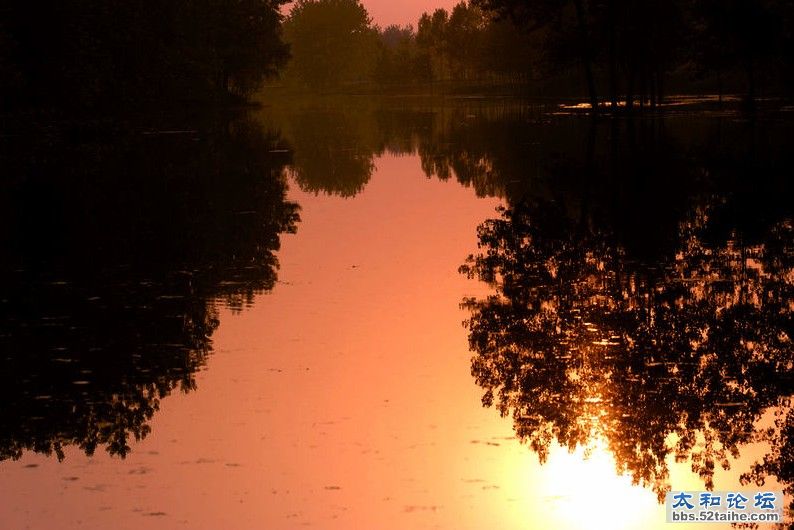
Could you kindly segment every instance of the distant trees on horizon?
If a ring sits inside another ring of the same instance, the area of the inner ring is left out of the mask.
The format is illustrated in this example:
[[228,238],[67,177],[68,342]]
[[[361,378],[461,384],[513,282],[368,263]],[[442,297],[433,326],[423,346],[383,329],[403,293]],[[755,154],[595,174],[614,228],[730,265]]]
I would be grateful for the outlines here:
[[416,27],[391,25],[382,28],[374,24],[359,0],[299,0],[285,22],[285,37],[291,49],[292,59],[286,70],[286,80],[317,90],[333,90],[344,86],[368,84],[383,87],[391,85],[419,85],[442,81],[511,84],[528,81],[534,69],[533,61],[536,57],[532,37],[507,20],[497,20],[475,5],[460,2],[450,13],[443,9],[421,15]]
[[655,107],[667,92],[743,93],[750,103],[760,94],[791,94],[794,86],[794,3],[784,0],[463,0],[452,8],[424,13],[413,26],[375,26],[360,0],[297,0],[286,17],[280,12],[288,0],[47,0],[33,4],[11,0],[0,7],[0,102],[1,107],[111,107],[131,102],[157,104],[241,101],[255,93],[267,79],[283,74],[286,84],[323,92],[361,90],[368,92],[435,89],[456,90],[506,89],[531,95],[578,97],[587,94],[592,105]]
[[[744,93],[748,100],[754,100],[762,86],[766,92],[790,93],[794,82],[794,6],[783,0],[674,0],[670,2],[629,0],[463,0],[450,11],[441,8],[422,15],[415,26],[374,26],[359,0],[301,0],[286,21],[286,28],[314,28],[315,32],[286,31],[294,62],[287,78],[315,89],[332,90],[366,83],[378,87],[439,83],[454,85],[540,86],[547,95],[588,94],[591,105],[654,106],[662,102],[670,81],[679,92],[702,86],[708,91]],[[359,50],[342,68],[329,68],[327,56],[334,56],[333,48],[309,54],[303,34],[317,47],[337,41],[324,36],[333,31],[347,36],[338,48],[349,54],[350,48]],[[345,9],[359,12],[356,31],[341,32]]]

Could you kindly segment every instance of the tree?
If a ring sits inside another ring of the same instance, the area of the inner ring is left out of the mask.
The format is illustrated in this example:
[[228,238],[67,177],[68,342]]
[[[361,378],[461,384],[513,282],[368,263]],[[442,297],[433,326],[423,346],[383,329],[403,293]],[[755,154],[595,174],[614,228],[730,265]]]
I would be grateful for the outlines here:
[[359,0],[298,0],[284,24],[285,37],[291,48],[292,58],[289,73],[313,89],[333,88],[341,84],[366,80],[372,70],[376,54],[377,38],[371,26],[371,18]]
[[547,43],[554,47],[566,47],[572,43],[583,69],[586,87],[591,107],[595,113],[599,107],[595,81],[592,30],[593,2],[585,0],[541,0],[530,2],[522,0],[474,0],[475,4],[504,18],[508,18],[527,31],[543,30],[547,32]]
[[288,60],[288,46],[281,41],[281,27],[282,17],[279,12],[280,7],[288,0],[223,0],[213,9],[218,15],[217,20],[209,18],[208,36],[212,54],[217,64],[218,83],[221,90],[244,95],[250,93],[259,86],[263,80],[275,76]]
[[402,27],[394,25],[390,25],[378,33],[380,47],[377,62],[375,66],[374,76],[375,80],[383,85],[394,84],[417,84],[431,81],[431,74],[429,57],[418,48],[416,40],[416,34],[411,26]]
[[744,72],[746,82],[745,87],[746,102],[752,108],[756,97],[759,67],[774,57],[776,51],[781,44],[782,31],[781,20],[785,15],[785,11],[773,0],[730,0],[722,1],[710,0],[705,2],[697,3],[694,9],[695,29],[694,40],[697,45],[698,52],[695,57],[701,70],[706,71],[712,70],[720,74],[737,66]]
[[178,102],[238,99],[249,95],[265,78],[275,75],[288,59],[288,49],[281,40],[281,16],[279,10],[286,0],[135,0],[127,2],[104,0],[47,0],[35,3],[12,0],[3,4],[0,28],[0,73],[11,81],[0,84],[4,102],[11,105],[83,109],[87,107],[117,107],[121,105],[160,105]]
[[484,45],[483,39],[485,32],[486,20],[482,11],[475,6],[462,2],[454,6],[448,20],[447,33],[448,50],[450,66],[456,78],[466,80],[476,76],[478,67],[480,66],[477,55]]
[[447,33],[449,14],[445,9],[437,9],[432,14],[424,13],[420,18],[418,24],[416,40],[417,44],[422,51],[428,55],[430,62],[431,70],[435,79],[443,79],[447,76],[449,43]]

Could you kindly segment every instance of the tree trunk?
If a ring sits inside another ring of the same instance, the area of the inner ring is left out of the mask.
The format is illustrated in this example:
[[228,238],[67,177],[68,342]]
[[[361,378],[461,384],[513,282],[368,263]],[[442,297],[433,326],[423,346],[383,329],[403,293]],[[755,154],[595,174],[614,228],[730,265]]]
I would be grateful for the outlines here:
[[598,113],[598,102],[592,66],[592,59],[590,53],[590,46],[583,0],[574,0],[574,4],[576,12],[582,59],[591,107],[594,113]]
[[661,107],[664,102],[664,74],[661,70],[656,73],[656,104]]
[[633,110],[634,98],[634,72],[633,68],[630,64],[627,69],[627,79],[626,102],[626,110],[630,112]]
[[640,77],[639,105],[640,111],[642,111],[645,105],[646,93],[647,81],[646,83],[647,75],[647,70],[644,66],[641,70]]
[[753,109],[755,105],[755,95],[756,90],[755,81],[755,70],[754,59],[751,54],[747,60],[747,99],[746,104],[749,109]]
[[618,106],[617,81],[616,44],[615,11],[614,0],[608,0],[608,7],[609,43],[609,86],[611,111],[616,113]]

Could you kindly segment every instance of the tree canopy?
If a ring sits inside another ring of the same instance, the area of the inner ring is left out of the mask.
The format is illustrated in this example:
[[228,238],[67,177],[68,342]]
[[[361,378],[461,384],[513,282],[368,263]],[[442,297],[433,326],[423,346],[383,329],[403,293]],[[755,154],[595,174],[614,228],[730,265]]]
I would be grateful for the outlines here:
[[288,49],[281,39],[281,7],[286,0],[46,0],[40,3],[11,0],[0,6],[0,92],[5,105],[17,106],[106,107],[135,103],[204,101],[247,96],[266,78],[275,74],[288,58]]
[[284,24],[285,37],[291,48],[292,56],[289,73],[313,89],[321,89],[335,87],[341,83],[367,79],[374,60],[373,52],[375,39],[369,15],[359,0],[298,0]]
[[452,9],[438,9],[422,14],[413,25],[378,27],[372,23],[363,5],[355,0],[299,0],[287,21],[286,32],[294,54],[291,72],[303,84],[318,91],[367,86],[369,91],[414,85],[437,86],[450,90],[507,89],[531,95],[577,97],[587,94],[591,106],[632,110],[660,106],[668,93],[743,93],[749,103],[760,93],[783,95],[794,89],[794,10],[791,3],[778,0],[734,0],[723,2],[611,0],[475,0],[458,2]]
[[[529,2],[521,0],[473,0],[474,4],[501,18],[509,19],[524,30],[541,34],[544,49],[555,56],[561,64],[572,63],[581,65],[591,105],[599,104],[599,93],[604,85],[613,109],[621,98],[628,109],[635,104],[655,106],[663,99],[665,77],[676,70],[688,70],[693,73],[692,67],[733,77],[731,87],[743,89],[749,102],[756,96],[759,72],[762,68],[770,85],[791,89],[790,76],[776,70],[792,65],[792,19],[794,12],[791,2],[776,0],[737,0],[705,2],[686,0],[541,0]],[[743,85],[735,78],[739,75],[744,77]]]

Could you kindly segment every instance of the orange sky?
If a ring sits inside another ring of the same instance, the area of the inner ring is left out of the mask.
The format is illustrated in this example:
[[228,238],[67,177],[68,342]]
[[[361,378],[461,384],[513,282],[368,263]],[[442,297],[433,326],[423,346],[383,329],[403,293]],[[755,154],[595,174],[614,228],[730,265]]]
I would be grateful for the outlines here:
[[375,23],[383,27],[394,23],[402,25],[410,23],[416,26],[416,22],[421,14],[426,11],[431,12],[436,9],[442,7],[450,10],[457,2],[456,0],[361,0],[369,12]]
[[[397,24],[402,25],[411,24],[416,28],[416,23],[423,12],[431,12],[438,8],[445,8],[449,10],[461,0],[362,0],[362,2],[370,14],[375,24],[383,27],[393,24]],[[285,13],[289,11],[290,5],[285,8]]]

